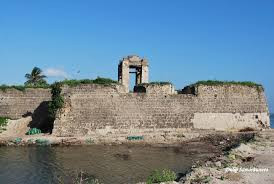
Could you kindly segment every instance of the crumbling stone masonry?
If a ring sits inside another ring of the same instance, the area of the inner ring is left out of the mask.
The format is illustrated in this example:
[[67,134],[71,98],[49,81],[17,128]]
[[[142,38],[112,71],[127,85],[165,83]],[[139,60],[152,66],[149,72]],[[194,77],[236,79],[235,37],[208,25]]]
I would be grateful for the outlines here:
[[[255,86],[254,87],[238,85],[218,85],[214,86],[202,85],[193,86],[182,90],[175,91],[173,85],[167,83],[151,84],[148,83],[148,65],[147,61],[136,56],[130,56],[120,61],[118,74],[120,84],[106,85],[91,84],[72,87],[64,86],[62,92],[64,99],[64,107],[58,112],[58,116],[54,123],[53,135],[69,137],[72,136],[88,136],[93,137],[121,135],[122,139],[128,136],[158,135],[163,136],[168,132],[174,132],[179,135],[187,131],[202,129],[221,130],[238,130],[247,127],[251,127],[257,129],[268,128],[270,124],[268,107],[263,88]],[[5,116],[15,118],[19,118],[26,114],[36,111],[43,102],[50,100],[50,90],[46,89],[27,89],[24,93],[15,89],[10,89],[5,92],[0,92],[0,116]],[[136,69],[136,83],[135,92],[129,93],[129,70],[131,67]]]
[[[148,69],[148,62],[146,59],[142,59],[138,56],[132,55],[134,56],[129,56],[121,60],[119,65],[118,66],[118,82],[125,86],[126,91],[129,91],[130,75],[130,73],[134,73],[136,75],[136,79],[135,84],[136,85],[144,83],[148,83],[149,72]],[[131,70],[135,70],[136,71],[131,71]]]
[[21,116],[26,116],[30,115],[36,110],[40,109],[41,106],[45,106],[42,104],[46,103],[51,100],[51,94],[50,89],[31,89],[29,88],[24,91],[20,91],[15,89],[8,89],[5,91],[0,90],[0,116],[3,117],[8,117],[14,119],[18,119],[23,117]]
[[238,130],[247,127],[251,127],[257,129],[269,127],[269,117],[267,105],[263,91],[252,87],[234,85],[220,86],[205,86],[201,85],[197,87],[194,94],[156,93],[126,93],[122,86],[118,85],[109,86],[93,85],[82,85],[82,86],[64,89],[65,105],[54,124],[53,134],[57,136],[93,136],[100,135],[109,136],[117,134],[132,135],[139,135],[169,132],[171,131],[178,132],[183,132],[190,129],[234,130]]

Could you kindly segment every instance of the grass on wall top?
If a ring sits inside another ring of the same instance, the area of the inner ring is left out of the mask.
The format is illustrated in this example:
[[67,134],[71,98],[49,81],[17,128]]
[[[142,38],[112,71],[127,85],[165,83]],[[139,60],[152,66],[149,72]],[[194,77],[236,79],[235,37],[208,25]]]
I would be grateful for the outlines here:
[[67,85],[71,87],[77,86],[83,84],[98,84],[105,85],[118,84],[118,82],[108,78],[104,78],[98,77],[96,79],[92,80],[93,79],[89,79],[75,80],[76,79],[70,80],[66,80],[59,82],[63,85]]
[[[83,84],[99,84],[104,85],[117,84],[117,81],[111,80],[113,79],[105,78],[97,77],[97,78],[93,80],[91,79],[73,80],[66,80],[59,82],[62,85],[67,85],[71,87],[77,86]],[[4,91],[4,92],[9,89],[15,89],[20,91],[24,91],[27,89],[43,88],[46,89],[52,88],[52,85],[46,84],[42,85],[33,86],[19,85],[10,85],[12,86],[6,85],[0,85],[0,91]]]
[[189,86],[207,85],[210,86],[215,86],[232,85],[236,85],[252,87],[256,87],[258,89],[262,89],[264,90],[262,85],[260,84],[254,83],[256,82],[246,81],[225,81],[211,80],[208,80],[204,81],[199,81]]
[[6,90],[11,89],[15,89],[21,91],[25,91],[27,89],[31,89],[40,88],[49,89],[50,87],[50,85],[41,85],[33,86],[17,85],[10,85],[12,86],[6,85],[0,85],[0,90],[5,92]]

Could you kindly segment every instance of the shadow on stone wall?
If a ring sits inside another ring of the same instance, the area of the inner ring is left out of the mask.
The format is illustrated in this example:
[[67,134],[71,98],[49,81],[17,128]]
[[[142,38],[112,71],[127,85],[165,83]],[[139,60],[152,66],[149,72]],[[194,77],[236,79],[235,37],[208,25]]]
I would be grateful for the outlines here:
[[146,93],[146,88],[143,86],[134,86],[134,88],[133,92],[136,93]]
[[28,126],[31,128],[36,128],[40,129],[43,133],[52,133],[53,125],[53,121],[52,123],[49,117],[49,113],[48,108],[49,102],[47,101],[43,102],[34,110],[34,111],[31,116],[32,116],[32,120],[29,124]]
[[191,94],[195,95],[196,94],[195,87],[193,86],[188,86],[184,87],[181,91],[178,91],[178,94]]

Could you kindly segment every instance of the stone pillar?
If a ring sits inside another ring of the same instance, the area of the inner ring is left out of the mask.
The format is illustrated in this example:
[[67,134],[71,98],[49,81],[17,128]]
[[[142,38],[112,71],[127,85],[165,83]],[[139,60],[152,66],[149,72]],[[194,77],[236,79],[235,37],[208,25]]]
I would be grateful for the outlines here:
[[129,71],[129,62],[130,61],[126,60],[122,62],[122,67],[121,65],[122,69],[122,77],[121,81],[122,85],[124,85],[126,89],[126,91],[130,92],[129,91],[130,76]]
[[136,71],[136,85],[137,85],[142,83],[142,69],[141,68],[137,68]]
[[141,83],[148,83],[149,81],[149,71],[148,64],[147,60],[144,59],[142,63],[142,73],[141,71],[142,74]]

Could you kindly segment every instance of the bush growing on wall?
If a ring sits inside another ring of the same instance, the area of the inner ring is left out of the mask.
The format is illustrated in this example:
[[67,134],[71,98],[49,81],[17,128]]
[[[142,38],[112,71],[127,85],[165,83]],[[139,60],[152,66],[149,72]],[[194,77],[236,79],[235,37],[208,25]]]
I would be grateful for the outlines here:
[[59,82],[57,82],[51,85],[51,87],[52,100],[49,104],[49,116],[51,121],[53,122],[55,120],[57,111],[58,111],[58,109],[62,108],[64,103],[64,100],[61,94],[62,90],[62,84]]
[[106,85],[115,84],[118,82],[111,79],[98,77],[94,80],[89,79],[77,80],[66,80],[59,82],[55,82],[55,83],[51,85],[51,89],[52,99],[50,103],[49,104],[49,117],[51,122],[53,123],[56,117],[57,111],[62,108],[64,104],[64,100],[61,94],[63,85],[67,85],[71,87],[77,86],[83,84],[97,84]]

